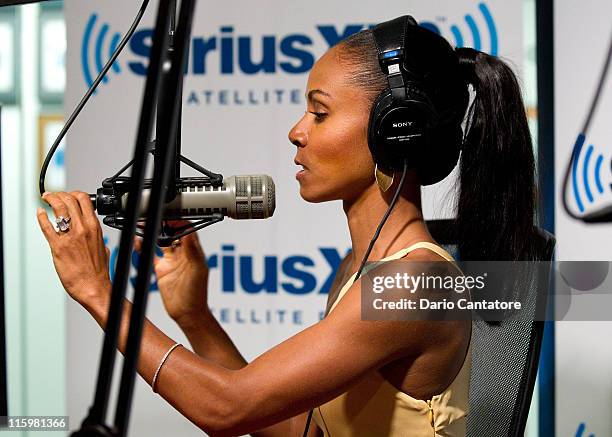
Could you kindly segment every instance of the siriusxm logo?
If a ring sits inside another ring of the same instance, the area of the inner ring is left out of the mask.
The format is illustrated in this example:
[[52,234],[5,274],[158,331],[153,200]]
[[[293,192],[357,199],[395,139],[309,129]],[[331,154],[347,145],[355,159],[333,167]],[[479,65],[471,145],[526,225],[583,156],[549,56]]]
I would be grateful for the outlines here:
[[[241,34],[230,25],[221,26],[215,34],[204,36],[192,36],[189,64],[186,74],[205,75],[210,72],[217,72],[223,75],[232,75],[238,72],[249,75],[282,73],[291,74],[300,74],[308,72],[312,67],[316,58],[315,46],[321,43],[326,47],[331,47],[343,39],[363,29],[375,25],[370,23],[340,25],[326,24],[316,25],[311,33],[274,34],[262,35],[257,37]],[[92,13],[85,27],[81,47],[81,61],[85,83],[90,87],[95,77],[116,48],[121,38],[119,33],[111,32],[108,23],[98,27],[98,14]],[[465,40],[458,25],[447,25],[445,21],[440,23],[422,21],[421,26],[446,37],[458,47],[470,46],[480,50],[485,50],[481,31],[472,15],[467,14],[464,18],[472,37],[471,43]],[[152,29],[143,29],[136,32],[129,43],[130,60],[126,62],[127,70],[140,77],[146,74],[152,43]],[[478,6],[490,38],[489,53],[496,55],[498,51],[498,37],[495,23],[490,11],[483,2]],[[116,61],[111,71],[116,74],[122,73],[122,67]]]
[[[89,19],[86,25],[83,37],[83,42],[81,48],[81,60],[84,78],[89,88],[92,85],[95,77],[102,71],[104,65],[111,57],[113,53],[117,48],[121,39],[120,33],[114,33],[107,47],[108,51],[104,54],[105,41],[109,31],[109,24],[103,24],[98,31],[98,35],[94,38],[94,30],[97,20],[97,14],[92,14]],[[90,43],[94,42],[93,53],[95,69],[95,74],[91,71],[89,63],[90,59]],[[117,61],[112,65],[112,70],[116,73],[121,73],[121,67]],[[108,74],[103,78],[103,83],[108,83]]]
[[[327,276],[321,281],[313,272],[317,265],[314,259],[306,255],[294,255],[282,259],[275,255],[263,256],[261,260],[257,260],[251,255],[236,255],[234,245],[222,245],[222,253],[212,255],[207,259],[210,270],[218,269],[220,276],[221,291],[225,293],[236,293],[239,289],[251,294],[262,293],[268,293],[275,294],[281,291],[295,295],[302,295],[314,292],[318,294],[328,294],[337,270],[343,257],[336,248],[319,248],[319,253],[324,261],[327,272]],[[256,270],[263,270],[263,274],[259,271],[255,273],[254,263],[263,265]]]
[[[604,160],[603,154],[599,152],[595,152],[595,148],[592,144],[587,147],[583,158],[581,154],[586,137],[582,133],[577,139],[577,147],[576,156],[572,164],[571,175],[572,191],[577,205],[580,212],[584,212],[585,208],[583,198],[580,193],[579,186],[580,183],[586,199],[589,203],[593,203],[595,199],[595,195],[599,196],[605,193],[604,186],[602,183],[602,168]],[[612,160],[610,163],[610,169],[612,172]],[[609,188],[612,192],[612,183]],[[591,179],[594,183],[594,187],[592,186]],[[578,168],[581,164],[581,169]]]
[[[489,34],[489,46],[488,51],[483,42],[481,32],[474,17],[470,14],[465,14],[464,19],[472,39],[471,44],[465,40],[462,32],[459,26],[455,24],[450,25],[450,31],[453,37],[453,42],[449,37],[449,41],[457,47],[471,47],[477,50],[486,51],[492,55],[498,55],[498,45],[499,47],[498,35],[494,19],[489,9],[485,3],[479,3],[478,7]],[[422,22],[420,25],[443,36],[443,33],[437,25],[433,23],[426,23]]]
[[[363,24],[350,24],[339,30],[335,25],[317,25],[315,36],[305,34],[265,35],[261,36],[260,47],[255,54],[254,37],[234,34],[234,26],[221,26],[217,35],[205,36],[194,36],[191,42],[188,74],[205,75],[213,68],[211,58],[215,56],[216,70],[223,75],[231,75],[239,71],[247,75],[262,74],[271,74],[281,72],[292,74],[305,73],[311,69],[315,60],[315,55],[312,50],[315,40],[323,40],[328,48],[365,27]],[[106,24],[101,26],[98,36],[94,38],[94,30],[98,15],[92,14],[87,24],[83,38],[81,54],[84,78],[89,87],[93,82],[94,76],[91,72],[90,66],[91,58],[98,74],[102,69],[104,56],[109,59],[120,38],[119,34],[115,34],[109,45],[105,47],[104,41],[110,27]],[[143,29],[134,34],[129,43],[130,52],[138,58],[128,62],[127,67],[133,73],[140,76],[146,75],[149,55],[152,47],[152,29]],[[119,74],[122,68],[114,64],[114,71]]]
[[[575,437],[587,437],[586,433],[585,435],[586,429],[586,424],[583,422],[581,422],[578,427],[576,431]],[[592,433],[590,433],[589,432],[588,437],[594,437],[596,436]]]
[[[318,257],[314,258],[305,254],[288,256],[284,258],[274,255],[256,257],[251,254],[237,254],[234,245],[224,243],[219,254],[212,254],[206,259],[212,275],[218,272],[220,288],[223,293],[274,294],[304,295],[312,293],[323,294],[328,294],[340,263],[347,252],[342,254],[335,248],[318,247]],[[110,264],[110,277],[114,279],[118,247],[114,247],[111,251]],[[136,269],[139,263],[139,256],[138,252],[132,252],[131,265]],[[150,291],[158,291],[157,280],[152,280]],[[324,271],[324,278],[316,274],[316,270]],[[130,279],[131,285],[135,285],[135,273]],[[158,247],[156,251],[157,256],[164,256]],[[320,267],[323,260],[324,268]]]

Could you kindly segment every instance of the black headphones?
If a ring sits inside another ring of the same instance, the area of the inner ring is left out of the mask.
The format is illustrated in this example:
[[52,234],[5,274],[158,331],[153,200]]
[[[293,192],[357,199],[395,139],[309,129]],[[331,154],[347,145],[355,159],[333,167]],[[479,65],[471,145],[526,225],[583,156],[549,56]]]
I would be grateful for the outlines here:
[[[374,101],[370,115],[368,130],[368,142],[370,150],[376,164],[384,169],[401,171],[406,160],[409,169],[416,169],[422,186],[439,182],[450,173],[457,162],[461,140],[461,126],[454,118],[452,123],[445,123],[445,117],[440,116],[431,99],[431,84],[425,84],[427,63],[436,65],[436,61],[431,61],[437,56],[445,56],[437,50],[443,37],[419,26],[413,17],[407,15],[378,24],[372,31],[378,54],[378,59],[382,72],[387,76],[388,86]],[[437,131],[444,128],[445,133]]]

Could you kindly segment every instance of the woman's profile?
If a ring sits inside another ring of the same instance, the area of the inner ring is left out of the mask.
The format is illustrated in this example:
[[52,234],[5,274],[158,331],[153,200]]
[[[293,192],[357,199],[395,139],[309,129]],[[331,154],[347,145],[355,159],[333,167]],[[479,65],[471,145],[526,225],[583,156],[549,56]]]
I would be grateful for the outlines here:
[[[147,319],[144,327],[138,370],[143,379],[178,411],[209,435],[300,436],[309,422],[308,436],[465,436],[471,357],[471,324],[470,320],[370,321],[362,320],[360,274],[366,260],[453,261],[453,257],[436,243],[425,223],[421,209],[421,186],[435,183],[448,176],[459,161],[456,230],[462,260],[510,260],[530,258],[535,198],[533,149],[518,83],[510,68],[498,58],[470,49],[454,49],[440,36],[420,27],[408,15],[354,34],[327,51],[312,67],[306,87],[307,110],[289,132],[289,140],[296,147],[295,164],[301,167],[296,176],[301,197],[309,202],[342,201],[351,240],[351,252],[342,261],[331,289],[325,318],[247,363],[207,306],[208,272],[205,255],[195,234],[187,235],[153,261],[165,310],[185,333],[194,352],[178,345]],[[43,209],[38,209],[38,221],[49,244],[58,275],[68,294],[85,308],[104,330],[110,297],[109,258],[89,195],[81,192],[44,194],[56,217],[64,217],[64,228],[56,232]],[[118,348],[124,352],[131,304],[126,300]]]

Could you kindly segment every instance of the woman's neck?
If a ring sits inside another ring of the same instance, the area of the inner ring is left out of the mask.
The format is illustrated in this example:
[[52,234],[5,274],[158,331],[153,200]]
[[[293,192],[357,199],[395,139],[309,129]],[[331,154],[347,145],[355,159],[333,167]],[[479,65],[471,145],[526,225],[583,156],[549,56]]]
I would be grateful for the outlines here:
[[[367,260],[378,260],[396,252],[418,241],[433,241],[424,222],[420,205],[420,186],[408,180],[403,191],[383,227]],[[375,183],[363,192],[360,197],[352,201],[344,200],[343,205],[347,218],[352,245],[352,271],[356,271],[382,218],[386,211],[397,188],[395,184],[384,194]]]

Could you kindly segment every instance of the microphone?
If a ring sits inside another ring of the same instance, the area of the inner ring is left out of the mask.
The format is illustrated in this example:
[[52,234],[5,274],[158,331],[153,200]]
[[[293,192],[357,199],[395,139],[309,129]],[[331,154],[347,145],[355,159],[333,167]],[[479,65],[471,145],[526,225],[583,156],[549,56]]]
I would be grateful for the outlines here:
[[[224,178],[221,184],[213,184],[208,177],[186,178],[178,179],[176,185],[176,195],[172,201],[165,204],[162,216],[163,220],[193,220],[209,217],[213,214],[218,214],[235,219],[264,219],[272,216],[275,209],[275,186],[271,177],[267,175],[238,175]],[[129,185],[129,178],[117,178],[104,181],[103,187],[97,190],[97,194],[90,195],[95,208],[100,215],[112,215],[117,218],[126,213]],[[150,182],[146,180],[140,204],[139,217],[145,219],[151,192]]]

